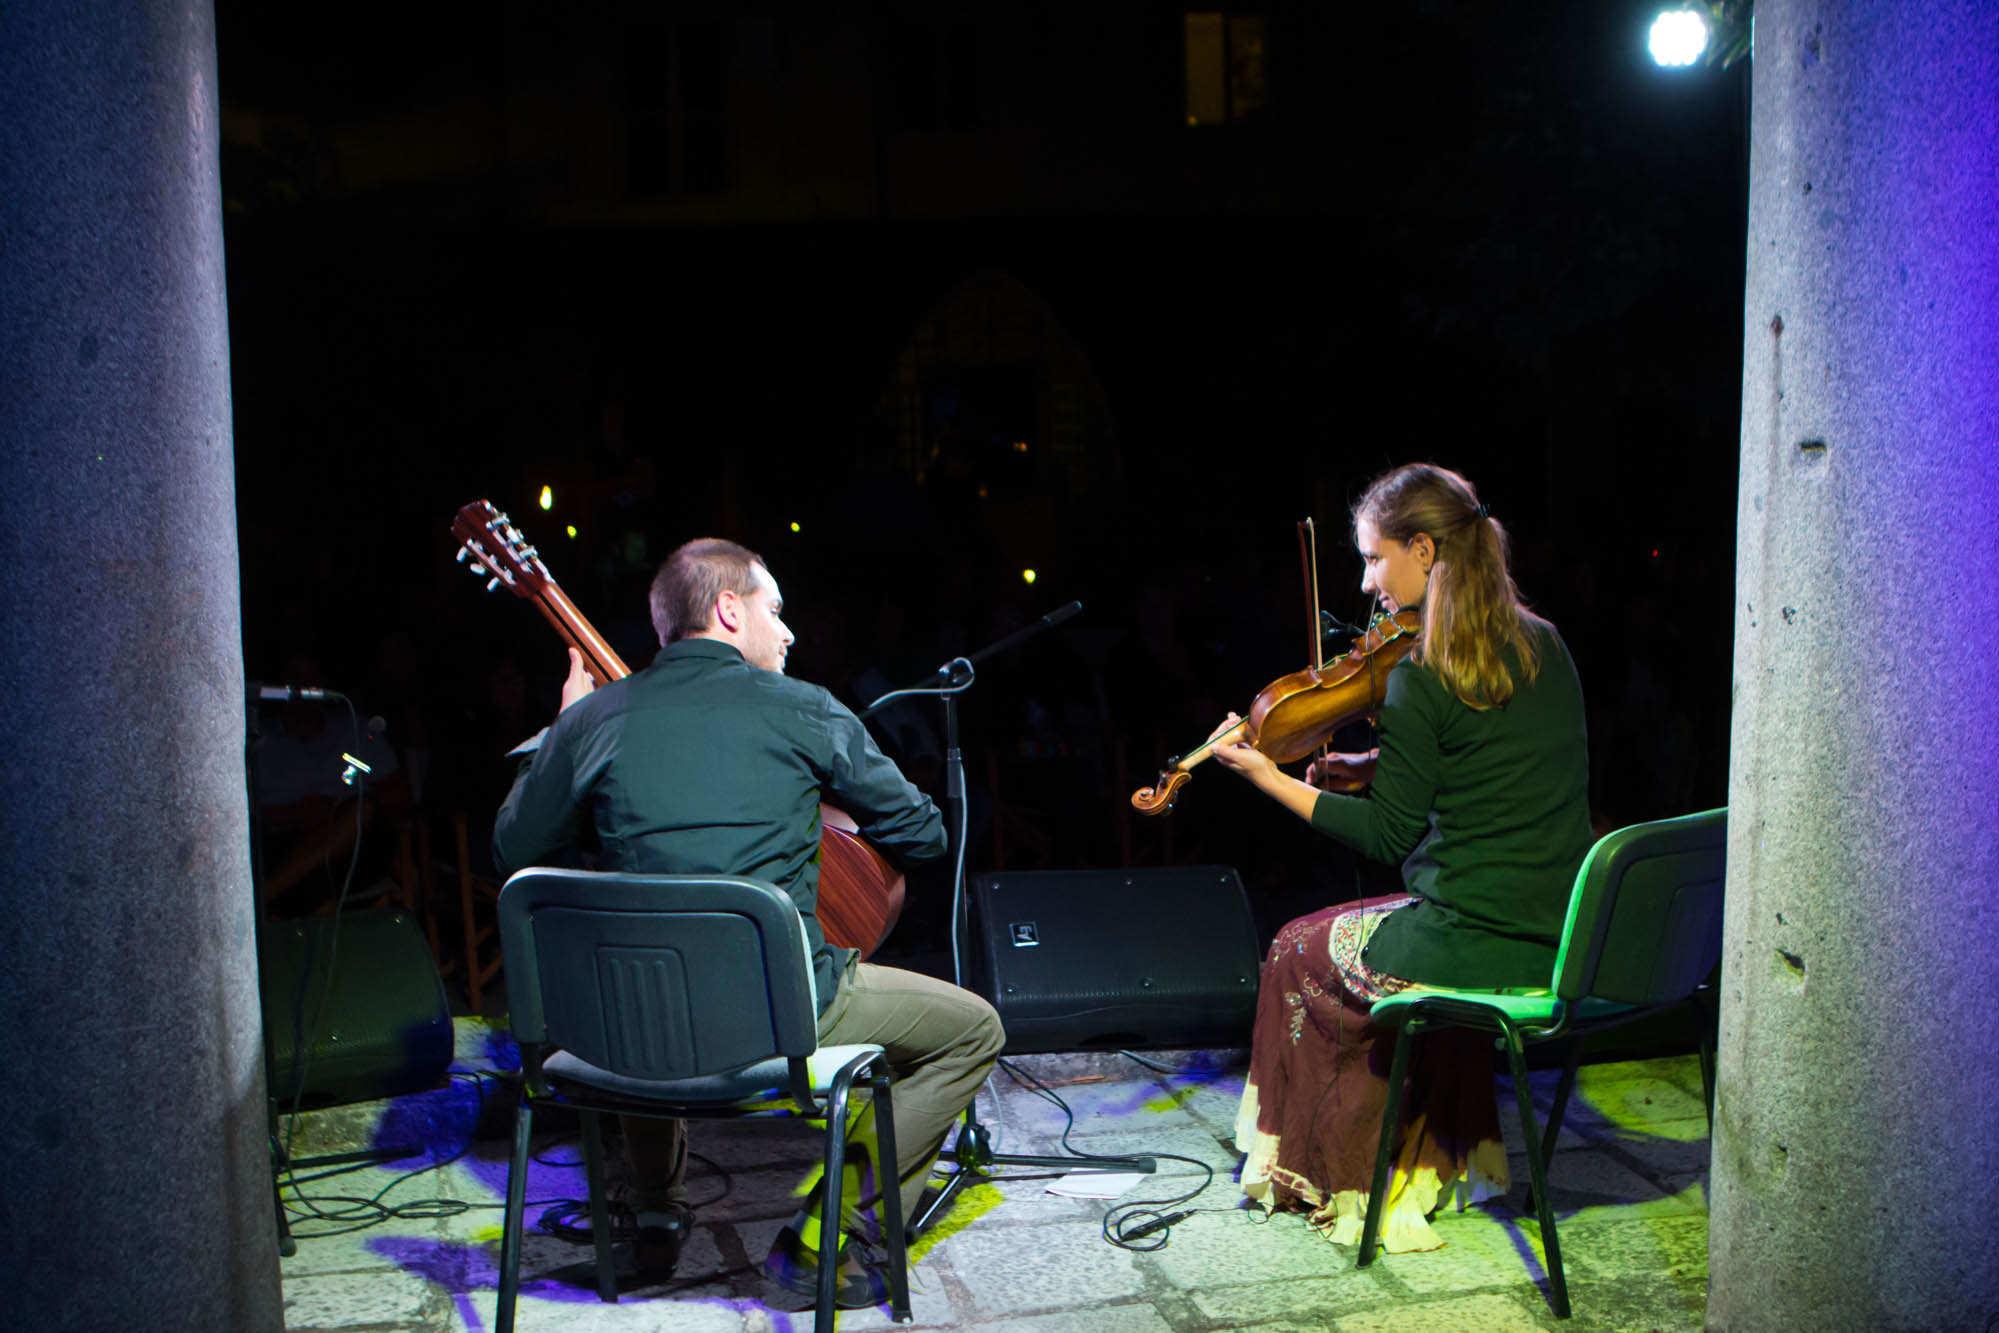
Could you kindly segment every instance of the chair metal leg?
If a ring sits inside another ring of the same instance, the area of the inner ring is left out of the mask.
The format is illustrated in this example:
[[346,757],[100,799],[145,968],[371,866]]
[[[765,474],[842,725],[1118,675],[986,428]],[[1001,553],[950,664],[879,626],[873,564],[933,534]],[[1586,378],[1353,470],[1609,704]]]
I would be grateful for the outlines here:
[[1398,1033],[1388,1081],[1388,1090],[1372,1182],[1370,1187],[1357,1267],[1364,1267],[1372,1262],[1379,1237],[1381,1220],[1393,1156],[1395,1131],[1398,1122],[1410,1046],[1422,1020],[1414,1015],[1403,1023]]
[[1560,1130],[1577,1076],[1584,1039],[1580,1034],[1569,1037],[1563,1069],[1542,1139],[1542,1158],[1544,1162],[1552,1159]]
[[495,1327],[497,1333],[512,1333],[518,1289],[525,1191],[532,1125],[532,1107],[524,1091],[517,1105],[513,1151],[510,1161],[503,1224],[500,1271]]
[[1546,1169],[1532,1107],[1532,1099],[1521,1040],[1517,1030],[1502,1018],[1503,1033],[1522,1126],[1523,1142],[1529,1161],[1530,1180],[1538,1215],[1550,1288],[1550,1303],[1556,1318],[1569,1318],[1570,1310],[1552,1207],[1547,1190]]
[[892,1097],[888,1073],[879,1061],[870,1079],[870,1094],[873,1100],[876,1132],[876,1179],[882,1202],[884,1231],[890,1259],[889,1281],[891,1317],[897,1324],[912,1320],[908,1290],[906,1242],[900,1197],[901,1180],[893,1120]]
[[834,1333],[835,1300],[841,1236],[839,1228],[843,1210],[846,1113],[851,1086],[851,1072],[843,1070],[835,1078],[826,1102],[826,1141],[821,1189],[821,1224],[818,1287],[814,1328],[816,1333]]
[[586,1183],[592,1222],[592,1232],[596,1261],[597,1290],[601,1300],[608,1303],[618,1303],[617,1277],[613,1248],[612,1231],[603,1180],[603,1157],[600,1118],[596,1111],[578,1109],[586,1172]]

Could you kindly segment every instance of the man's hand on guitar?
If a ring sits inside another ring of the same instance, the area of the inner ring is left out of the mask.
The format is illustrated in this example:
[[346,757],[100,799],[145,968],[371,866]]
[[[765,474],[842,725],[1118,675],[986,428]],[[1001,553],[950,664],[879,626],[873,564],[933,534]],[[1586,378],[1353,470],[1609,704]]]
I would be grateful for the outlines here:
[[572,704],[594,690],[597,684],[586,669],[582,654],[573,646],[568,651],[570,670],[561,690],[561,709],[565,710]]

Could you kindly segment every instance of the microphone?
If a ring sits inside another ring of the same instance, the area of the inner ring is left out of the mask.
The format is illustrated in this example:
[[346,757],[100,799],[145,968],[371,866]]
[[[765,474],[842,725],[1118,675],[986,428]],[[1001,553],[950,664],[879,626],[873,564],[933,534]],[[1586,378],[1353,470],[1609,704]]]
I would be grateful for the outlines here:
[[253,681],[248,683],[247,692],[250,698],[257,701],[324,701],[346,698],[340,692],[321,688],[275,684],[264,684]]
[[1364,628],[1347,624],[1322,608],[1320,612],[1321,630],[1322,638],[1342,638],[1357,639],[1362,637],[1368,632]]
[[1082,604],[1078,599],[1043,616],[1040,622],[1044,627],[1052,627],[1065,621],[1080,613],[1082,609]]

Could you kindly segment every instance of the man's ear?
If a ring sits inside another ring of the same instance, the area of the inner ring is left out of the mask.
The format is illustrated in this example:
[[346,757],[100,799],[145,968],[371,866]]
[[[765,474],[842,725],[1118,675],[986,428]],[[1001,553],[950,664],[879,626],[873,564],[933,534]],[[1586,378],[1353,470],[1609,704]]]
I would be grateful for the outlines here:
[[714,609],[717,626],[731,633],[739,632],[743,623],[742,603],[739,594],[732,590],[724,589],[718,594]]

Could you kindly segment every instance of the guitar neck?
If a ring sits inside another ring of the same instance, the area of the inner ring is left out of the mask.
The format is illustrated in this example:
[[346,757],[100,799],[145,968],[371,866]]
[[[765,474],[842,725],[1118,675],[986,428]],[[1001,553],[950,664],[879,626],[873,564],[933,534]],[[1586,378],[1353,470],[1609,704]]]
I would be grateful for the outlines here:
[[531,599],[569,646],[578,650],[583,657],[585,668],[599,685],[631,675],[630,668],[551,579]]

